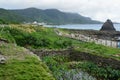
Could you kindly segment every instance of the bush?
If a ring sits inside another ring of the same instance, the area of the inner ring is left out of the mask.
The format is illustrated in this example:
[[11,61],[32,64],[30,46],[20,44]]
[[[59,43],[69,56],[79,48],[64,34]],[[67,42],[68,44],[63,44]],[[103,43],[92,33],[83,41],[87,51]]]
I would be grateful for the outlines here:
[[54,45],[58,48],[66,48],[72,46],[72,41],[71,40],[67,40],[59,38],[58,40],[54,41]]
[[81,63],[75,66],[78,68],[82,68],[81,69],[88,72],[89,74],[98,78],[98,80],[102,79],[103,80],[118,80],[120,77],[120,71],[118,70],[113,69],[110,67],[99,67],[93,63],[89,62],[87,62],[83,63],[81,65]]
[[9,24],[7,22],[1,19],[0,20],[0,24]]
[[[35,29],[33,30],[37,30],[32,32],[26,31],[29,29],[29,27],[27,27],[27,30],[24,30],[24,28],[21,26],[16,26],[12,27],[4,27],[3,32],[4,32],[4,36],[7,36],[3,38],[5,38],[12,41],[12,42],[16,42],[17,44],[17,45],[26,47],[39,48],[50,48],[48,49],[55,48],[60,48],[64,49],[62,48],[67,48],[71,46],[72,46],[72,41],[70,39],[63,37],[58,36],[54,33],[53,29],[45,28],[41,28]],[[3,35],[2,32],[1,35]],[[22,29],[20,28],[22,27]],[[1,29],[2,31],[2,28]],[[39,29],[41,30],[38,30]],[[12,39],[14,40],[11,40]]]
[[14,37],[10,34],[9,29],[8,27],[0,27],[0,38],[2,38],[6,40],[11,43],[15,43],[15,41]]

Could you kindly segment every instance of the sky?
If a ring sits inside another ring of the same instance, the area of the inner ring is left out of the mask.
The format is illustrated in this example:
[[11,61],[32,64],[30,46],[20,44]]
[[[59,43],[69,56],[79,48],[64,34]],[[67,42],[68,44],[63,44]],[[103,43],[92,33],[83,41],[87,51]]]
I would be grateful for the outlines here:
[[21,9],[25,8],[34,7],[41,9],[52,9],[50,8],[58,9],[65,12],[69,12],[78,13],[84,16],[86,16],[92,18],[93,20],[106,21],[107,19],[111,19],[114,22],[120,22],[120,0],[0,0],[0,8],[11,9]]

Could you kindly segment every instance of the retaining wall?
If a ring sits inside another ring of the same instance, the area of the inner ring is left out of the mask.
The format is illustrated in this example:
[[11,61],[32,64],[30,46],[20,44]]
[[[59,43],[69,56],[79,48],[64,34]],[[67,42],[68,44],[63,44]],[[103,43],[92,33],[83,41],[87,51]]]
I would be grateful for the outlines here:
[[87,42],[95,42],[97,44],[102,44],[102,45],[116,48],[118,47],[118,42],[117,41],[109,40],[102,39],[96,38],[89,36],[87,36],[82,34],[78,34],[74,33],[76,34],[70,33],[72,34],[65,33],[65,34],[61,32],[57,32],[58,35],[67,37],[79,40]]

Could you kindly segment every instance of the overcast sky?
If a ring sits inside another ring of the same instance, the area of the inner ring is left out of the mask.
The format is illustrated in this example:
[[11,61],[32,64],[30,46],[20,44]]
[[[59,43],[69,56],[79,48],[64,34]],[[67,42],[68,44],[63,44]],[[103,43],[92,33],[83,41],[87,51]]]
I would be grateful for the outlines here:
[[0,0],[0,8],[11,9],[19,9],[31,7],[35,7],[41,9],[45,9],[54,8],[58,9],[62,11],[69,12],[73,12],[78,13],[82,15],[90,17],[95,20],[105,21],[105,20],[109,18],[110,19],[115,22],[120,22],[120,0]]

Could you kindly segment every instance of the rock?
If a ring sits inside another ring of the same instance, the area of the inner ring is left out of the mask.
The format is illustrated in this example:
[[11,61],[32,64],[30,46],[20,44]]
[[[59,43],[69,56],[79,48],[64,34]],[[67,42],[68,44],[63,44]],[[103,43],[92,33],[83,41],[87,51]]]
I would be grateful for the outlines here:
[[0,54],[0,64],[4,64],[6,61],[5,57],[4,56]]
[[103,25],[101,29],[99,30],[102,31],[116,31],[116,30],[113,25],[112,21],[108,19]]
[[0,42],[10,43],[8,41],[8,40],[1,38],[0,37]]

